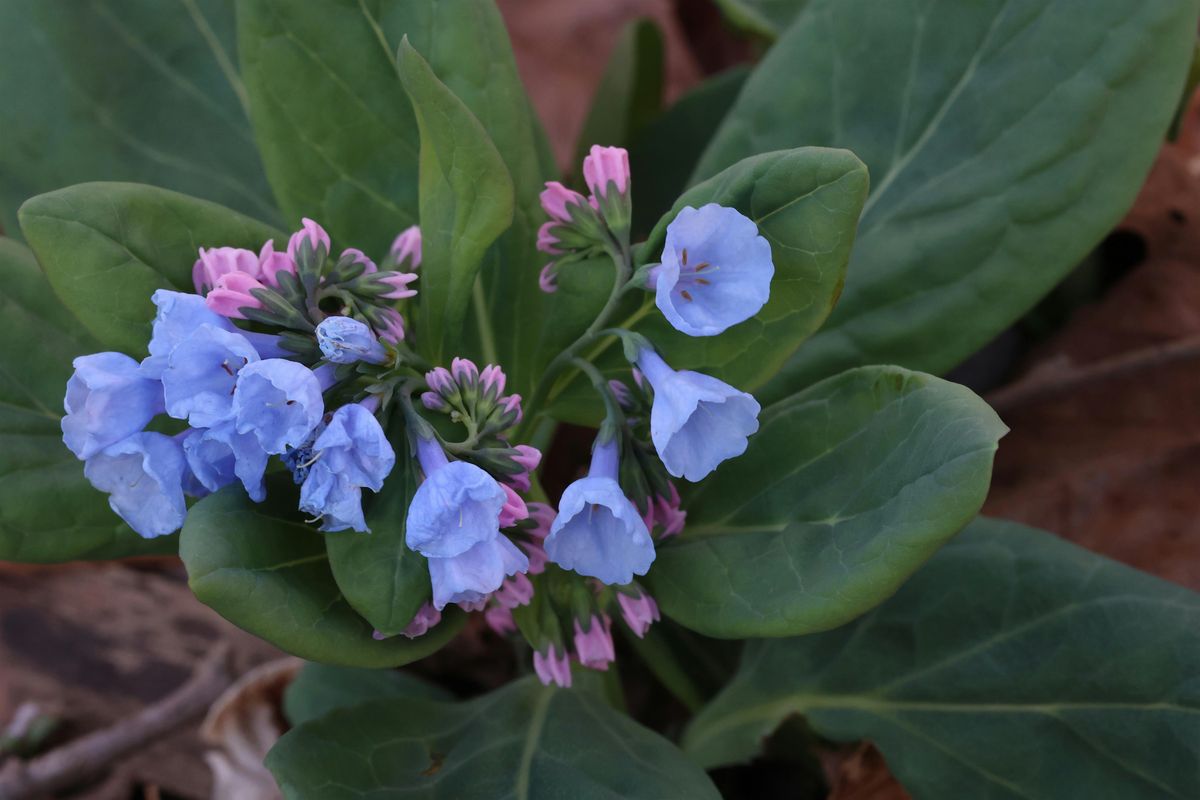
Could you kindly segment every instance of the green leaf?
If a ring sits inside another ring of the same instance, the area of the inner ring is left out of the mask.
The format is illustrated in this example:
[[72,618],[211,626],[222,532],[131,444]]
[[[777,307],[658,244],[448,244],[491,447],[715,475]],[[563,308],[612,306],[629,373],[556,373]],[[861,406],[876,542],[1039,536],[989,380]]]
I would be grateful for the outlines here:
[[871,740],[881,749],[891,771],[915,797],[992,799],[1131,798],[1193,797],[1200,768],[1200,704],[1195,677],[1200,671],[1200,601],[1195,594],[1096,555],[1043,532],[996,520],[979,520],[933,558],[896,596],[853,625],[815,636],[749,643],[738,676],[694,721],[684,737],[685,751],[706,767],[750,759],[763,739],[790,715],[801,714],[818,734],[836,741]]
[[[818,148],[801,148],[747,158],[686,192],[656,226],[641,251],[643,261],[655,261],[662,252],[667,226],[682,207],[715,203],[735,208],[753,220],[771,245],[775,270],[770,300],[756,316],[715,337],[692,337],[676,331],[655,307],[652,293],[638,293],[622,310],[623,325],[648,337],[675,369],[698,369],[750,392],[771,378],[796,348],[819,327],[828,316],[841,291],[860,210],[867,194],[868,178],[865,167],[851,152]],[[574,379],[575,390],[558,403],[552,413],[564,420],[596,424],[596,404],[585,381]],[[628,368],[617,347],[610,346],[602,366],[614,377],[628,374]]]
[[425,558],[409,549],[405,541],[407,509],[420,483],[416,462],[410,457],[402,416],[396,413],[389,427],[389,438],[396,450],[396,463],[378,496],[364,495],[365,516],[370,534],[347,531],[325,535],[326,548],[334,577],[348,603],[377,630],[389,636],[399,634],[411,621],[431,593],[428,568]]
[[0,560],[42,562],[108,558],[173,552],[177,545],[177,536],[146,540],[133,533],[109,508],[105,497],[84,479],[83,466],[62,442],[60,423],[65,385],[72,372],[72,358],[102,349],[56,298],[29,250],[13,240],[0,237],[0,313],[5,318],[6,334],[0,341]]
[[90,183],[69,187],[30,199],[18,211],[22,228],[56,294],[103,346],[135,355],[145,354],[154,312],[151,295],[158,288],[193,292],[192,271],[200,247],[229,246],[258,250],[267,239],[281,240],[281,234],[262,223],[218,205],[167,190],[135,184],[115,183]]
[[718,800],[719,795],[708,778],[670,743],[604,704],[600,698],[580,691],[543,687],[529,677],[470,702],[453,703],[417,698],[389,699],[331,713],[285,733],[265,760],[287,798],[342,800],[371,797],[453,798],[466,800],[574,798],[580,800],[598,798]]
[[250,130],[233,47],[233,0],[188,0],[165,4],[156,0],[94,0],[64,5],[33,0],[8,0],[0,5],[0,168],[0,228],[17,235],[16,209],[25,198],[67,185],[96,180],[123,180],[150,183],[196,195],[271,221],[279,219]]
[[698,167],[694,179],[702,179],[751,154],[803,144],[851,148],[870,167],[873,187],[865,208],[845,292],[830,320],[764,391],[768,401],[782,397],[818,379],[861,364],[893,363],[938,374],[952,367],[1022,315],[1057,282],[1112,228],[1132,202],[1161,144],[1185,79],[1197,27],[1197,0],[979,0],[965,4],[956,0],[812,0],[752,75]]
[[198,598],[231,622],[299,657],[330,664],[365,667],[395,666],[414,661],[436,651],[458,632],[465,616],[451,613],[431,632],[414,640],[398,637],[376,642],[372,636],[372,626],[356,614],[341,594],[330,571],[324,535],[302,522],[296,509],[298,496],[289,474],[277,474],[268,480],[268,500],[262,504],[253,504],[240,488],[230,486],[202,500],[190,509],[180,538],[180,553],[188,572],[190,586]]
[[986,403],[964,387],[896,367],[867,367],[837,375],[763,411],[760,428],[743,456],[726,463],[693,491],[687,501],[688,519],[683,535],[660,549],[648,579],[663,611],[693,630],[717,637],[788,636],[828,629],[853,619],[888,597],[931,555],[974,517],[987,494],[994,451],[1006,428]]
[[622,31],[609,57],[608,63],[593,98],[591,107],[581,130],[576,150],[575,164],[580,168],[592,145],[627,147],[639,131],[661,111],[664,82],[664,44],[661,32],[651,19],[639,19],[628,23]]
[[349,708],[385,698],[406,698],[415,697],[446,701],[453,699],[450,693],[413,675],[393,670],[363,669],[310,663],[303,667],[285,691],[283,701],[284,712],[289,722],[294,726],[319,718],[336,709]]
[[812,0],[717,0],[718,5],[732,23],[748,31],[774,40]]
[[461,340],[479,269],[489,247],[513,222],[514,187],[504,162],[482,125],[462,102],[434,74],[429,65],[405,39],[399,50],[399,73],[413,105],[420,132],[420,214],[423,253],[419,300],[422,346],[436,364],[446,359]]
[[728,111],[749,74],[749,69],[739,65],[705,80],[678,100],[660,116],[651,121],[633,137],[629,147],[631,174],[636,177],[636,194],[633,205],[633,232],[640,236],[650,231],[684,191],[704,149]]

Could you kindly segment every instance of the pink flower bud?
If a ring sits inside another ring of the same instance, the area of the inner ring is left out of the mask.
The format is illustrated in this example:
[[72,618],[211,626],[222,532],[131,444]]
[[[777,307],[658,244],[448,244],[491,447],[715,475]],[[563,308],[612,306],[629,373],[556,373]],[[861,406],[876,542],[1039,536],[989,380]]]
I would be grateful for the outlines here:
[[608,386],[617,400],[618,404],[624,409],[628,409],[632,407],[632,396],[630,390],[623,382],[614,379],[609,381]]
[[472,601],[461,601],[456,604],[465,611],[470,612],[475,612],[482,611],[486,608],[488,600],[486,596],[480,599]]
[[677,490],[673,483],[669,483],[670,493],[668,497],[659,496],[651,503],[657,508],[655,516],[663,528],[663,538],[680,534],[683,530],[687,515],[681,508],[681,501]]
[[557,286],[555,270],[555,263],[551,262],[544,266],[539,275],[539,288],[546,293],[553,293],[557,291]]
[[488,625],[497,635],[504,636],[517,631],[517,627],[513,618],[512,613],[509,609],[503,606],[491,606],[486,609],[484,616],[485,620]]
[[457,388],[451,373],[443,367],[437,367],[426,373],[425,378],[430,389],[443,395],[451,395]]
[[472,361],[468,359],[455,357],[452,361],[450,370],[451,374],[460,387],[465,388],[474,387],[479,377],[479,370],[476,364]]
[[286,253],[281,253],[274,250],[273,240],[268,240],[259,252],[259,264],[260,278],[267,286],[278,287],[278,274],[284,272],[295,274],[297,268],[293,259]]
[[444,412],[449,408],[448,404],[442,396],[435,392],[429,391],[421,394],[421,402],[426,409],[433,411]]
[[252,251],[229,247],[220,247],[216,248],[199,248],[199,258],[193,266],[193,282],[198,294],[205,294],[216,286],[220,278],[234,272],[241,272],[255,278],[260,275],[259,259]]
[[308,218],[303,218],[301,230],[296,232],[290,237],[287,248],[287,253],[293,260],[297,259],[301,243],[305,240],[309,241],[314,251],[320,246],[324,246],[326,253],[330,252],[331,242],[329,235],[319,224]]
[[399,344],[405,337],[404,319],[395,309],[382,309],[382,324],[376,327],[376,331],[380,339],[394,345]]
[[629,186],[630,172],[628,154],[624,148],[593,145],[588,156],[584,159],[583,166],[584,179],[593,195],[600,198],[606,197],[610,183],[614,183],[619,194],[626,194]]
[[389,291],[381,295],[383,298],[392,300],[403,299],[415,296],[418,292],[414,289],[408,289],[407,285],[418,278],[417,273],[389,272],[379,273],[375,280],[390,287]]
[[362,264],[364,268],[363,274],[375,274],[378,270],[377,265],[360,250],[353,248],[346,248],[341,254],[339,261],[350,257],[354,263]]
[[548,504],[539,502],[531,502],[527,507],[529,518],[534,521],[535,526],[527,531],[530,536],[540,540],[546,538],[557,515],[556,509]]
[[607,671],[608,664],[615,660],[615,652],[611,632],[611,621],[606,615],[594,616],[590,618],[588,630],[584,631],[577,619],[574,624],[574,638],[575,650],[582,665],[595,670]]
[[558,223],[555,221],[548,221],[540,226],[537,238],[537,250],[553,255],[560,255],[563,251],[558,247],[560,240],[553,234],[552,230]]
[[643,592],[637,598],[619,591],[617,597],[625,622],[639,638],[643,638],[652,623],[660,619],[658,608],[656,603],[651,596]]
[[564,648],[560,653],[555,644],[550,644],[546,652],[535,651],[533,658],[534,669],[540,681],[545,685],[556,684],[561,687],[568,689],[571,685],[571,676],[570,663]]
[[537,575],[543,573],[548,562],[548,558],[545,552],[540,540],[520,541],[520,546],[524,549],[527,555],[529,564],[527,572],[531,575]]
[[441,621],[441,613],[429,603],[425,603],[401,633],[406,637],[410,639],[418,637],[424,634]]
[[527,507],[524,501],[513,488],[502,483],[500,485],[506,496],[506,501],[500,512],[499,519],[499,527],[504,528],[511,527],[517,522],[526,519],[529,515]]
[[422,258],[422,239],[419,227],[414,225],[399,234],[393,242],[390,249],[391,258],[397,266],[403,265],[407,262],[410,268],[415,270],[420,266]]
[[512,417],[507,422],[508,425],[516,425],[521,421],[523,414],[520,395],[514,394],[500,399],[499,403],[503,416],[507,418]]
[[480,374],[480,384],[485,395],[490,395],[497,398],[503,393],[506,383],[506,376],[502,369],[497,365],[487,365]]
[[251,294],[251,290],[266,288],[257,279],[244,272],[231,272],[219,278],[215,287],[207,294],[205,302],[209,309],[218,314],[231,318],[245,318],[241,308],[262,308],[263,304]]
[[579,193],[569,189],[559,182],[551,181],[545,184],[545,188],[540,196],[541,204],[545,212],[555,221],[571,223],[571,215],[569,207],[573,205],[586,206],[587,200]]
[[518,572],[510,578],[504,581],[499,589],[493,593],[493,599],[505,608],[510,609],[529,604],[534,594],[534,587],[525,574]]

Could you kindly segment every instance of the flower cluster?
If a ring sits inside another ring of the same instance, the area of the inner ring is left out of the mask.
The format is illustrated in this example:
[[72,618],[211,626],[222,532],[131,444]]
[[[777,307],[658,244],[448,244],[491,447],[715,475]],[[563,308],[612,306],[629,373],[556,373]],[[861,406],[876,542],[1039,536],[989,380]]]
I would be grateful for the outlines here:
[[[362,490],[379,492],[400,457],[422,478],[404,515],[404,546],[426,559],[432,594],[402,633],[416,638],[438,624],[448,605],[483,614],[496,633],[522,636],[534,648],[533,669],[546,682],[570,684],[572,663],[603,671],[614,660],[613,621],[621,618],[630,635],[643,636],[658,617],[657,604],[637,581],[650,571],[661,541],[683,533],[687,518],[677,480],[697,482],[742,452],[758,427],[759,403],[750,395],[706,374],[672,368],[657,347],[638,331],[604,327],[629,291],[646,291],[670,325],[687,336],[714,336],[756,315],[769,299],[773,269],[770,246],[753,221],[731,208],[713,204],[679,209],[667,227],[660,261],[634,269],[630,244],[631,182],[627,153],[619,148],[594,147],[581,166],[589,196],[549,182],[540,199],[549,219],[539,233],[537,248],[556,257],[538,279],[551,292],[563,269],[595,269],[598,255],[607,255],[617,271],[612,297],[585,334],[548,364],[527,404],[508,390],[503,367],[456,357],[445,367],[422,360],[420,329],[406,330],[404,314],[422,258],[419,229],[404,231],[378,266],[360,250],[348,249],[332,260],[330,235],[307,218],[281,252],[267,241],[258,252],[228,247],[201,249],[193,271],[195,294],[160,290],[152,298],[157,309],[146,357],[140,362],[120,352],[77,358],[65,399],[64,441],[84,463],[87,479],[110,496],[111,507],[141,536],[162,536],[183,526],[188,496],[199,497],[237,483],[256,503],[264,500],[267,462],[277,456],[299,485],[299,508],[322,532],[369,531]],[[555,508],[544,502],[536,474],[543,455],[527,442],[554,391],[572,368],[588,378],[606,408],[586,472],[566,488]],[[631,367],[632,382],[615,379],[580,355],[618,339]]]

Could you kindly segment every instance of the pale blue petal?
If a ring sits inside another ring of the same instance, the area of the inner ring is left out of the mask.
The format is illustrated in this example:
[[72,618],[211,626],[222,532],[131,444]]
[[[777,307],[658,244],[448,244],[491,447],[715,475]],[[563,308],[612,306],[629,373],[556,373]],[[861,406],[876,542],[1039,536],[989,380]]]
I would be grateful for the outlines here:
[[230,418],[233,410],[233,392],[239,371],[246,365],[257,362],[259,357],[249,341],[239,334],[203,323],[174,347],[162,376],[167,413],[178,419],[186,419],[194,427],[212,427]]
[[461,461],[454,461],[432,472],[419,487],[408,510],[406,524],[406,542],[409,547],[427,556],[445,558],[459,555],[481,542],[489,540],[499,533],[499,514],[506,501],[506,495],[494,478],[477,466]]
[[157,433],[143,432],[134,434],[107,448],[87,461],[85,465],[85,477],[99,490],[110,494],[109,505],[134,531],[145,538],[152,538],[172,533],[182,526],[186,512],[183,483],[186,466],[182,446],[170,437]]
[[163,389],[159,382],[146,379],[135,360],[121,353],[105,352],[76,358],[73,363],[76,371],[68,381],[64,404],[66,415],[61,422],[64,443],[80,460],[89,458],[103,449],[143,429],[152,418],[164,410]]
[[654,543],[645,524],[633,503],[624,495],[617,481],[608,478],[586,477],[571,484],[563,494],[556,519],[544,544],[548,559],[564,568],[595,578],[608,585],[622,585],[630,582],[635,575],[646,575],[655,557]]
[[203,296],[160,289],[153,292],[152,299],[157,309],[148,348],[151,355],[142,361],[141,367],[146,377],[158,380],[167,366],[169,355],[178,344],[200,326],[205,324],[232,332],[236,329],[227,318],[217,314],[208,308]]
[[505,578],[528,569],[528,557],[505,536],[498,534],[492,538],[477,543],[467,550],[455,556],[442,558],[432,557],[428,559],[433,595],[433,606],[440,611],[449,603],[476,603],[501,587]]
[[321,420],[324,410],[321,388],[318,379],[310,369],[298,363],[281,359],[268,359],[250,364],[239,373],[232,399],[232,410],[239,433],[253,433],[265,451],[272,454],[282,454],[303,444]]

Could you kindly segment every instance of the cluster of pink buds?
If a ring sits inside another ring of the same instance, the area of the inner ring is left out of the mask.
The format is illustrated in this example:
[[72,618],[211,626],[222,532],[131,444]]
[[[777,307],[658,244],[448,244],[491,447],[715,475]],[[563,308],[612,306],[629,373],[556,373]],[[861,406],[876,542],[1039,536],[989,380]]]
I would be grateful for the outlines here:
[[429,410],[449,414],[453,421],[465,424],[480,436],[497,434],[507,430],[522,420],[521,396],[517,394],[504,395],[506,376],[498,365],[487,365],[481,371],[473,361],[463,358],[454,358],[449,369],[438,367],[428,372],[425,377],[430,390],[421,395],[422,404]]

